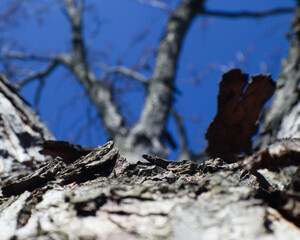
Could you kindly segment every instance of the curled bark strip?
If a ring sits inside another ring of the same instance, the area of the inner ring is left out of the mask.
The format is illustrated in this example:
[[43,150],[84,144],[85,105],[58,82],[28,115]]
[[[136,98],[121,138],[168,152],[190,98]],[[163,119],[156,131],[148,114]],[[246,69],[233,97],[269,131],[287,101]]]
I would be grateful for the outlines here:
[[218,98],[218,109],[217,114],[212,123],[210,124],[206,134],[206,138],[208,141],[208,146],[206,150],[207,154],[212,157],[221,157],[227,162],[237,162],[235,155],[241,153],[251,154],[252,146],[252,142],[251,137],[257,133],[258,127],[258,116],[264,104],[272,95],[275,89],[275,84],[269,75],[260,75],[252,76],[251,81],[248,82],[248,75],[243,73],[238,69],[234,69],[222,75],[222,77]]
[[278,140],[264,150],[258,153],[248,157],[244,160],[242,162],[243,167],[247,170],[255,171],[256,170],[265,168],[269,170],[277,170],[281,168],[293,165],[296,166],[300,166],[300,139],[296,138],[292,139],[286,139]]

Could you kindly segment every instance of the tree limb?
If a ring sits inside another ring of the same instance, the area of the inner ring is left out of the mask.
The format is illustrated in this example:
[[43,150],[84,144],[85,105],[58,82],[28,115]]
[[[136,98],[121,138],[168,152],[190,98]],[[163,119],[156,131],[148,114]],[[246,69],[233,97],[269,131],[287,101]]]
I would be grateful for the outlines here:
[[170,9],[168,5],[168,4],[165,3],[161,1],[155,0],[135,0],[138,2],[142,4],[144,4],[154,7],[164,10],[169,11]]
[[39,105],[40,99],[42,92],[43,89],[45,85],[45,81],[43,77],[42,76],[39,80],[39,84],[35,94],[34,101],[34,108],[37,113],[39,110]]
[[97,63],[92,66],[98,67],[104,70],[105,70],[105,72],[101,78],[102,79],[104,79],[108,77],[108,75],[115,74],[121,74],[125,76],[129,77],[145,85],[148,85],[149,81],[149,79],[140,73],[134,70],[121,65],[119,65],[111,67],[105,64],[101,63]]
[[134,128],[133,131],[144,132],[149,138],[156,137],[160,137],[164,131],[169,112],[173,102],[174,82],[174,78],[177,66],[177,63],[181,47],[182,41],[191,22],[196,15],[203,7],[203,1],[197,0],[184,0],[182,2],[171,16],[167,24],[167,28],[165,34],[160,43],[156,58],[155,69],[150,81],[145,103],[142,111],[140,120]]
[[0,60],[13,60],[30,61],[36,61],[45,62],[54,61],[56,58],[57,57],[41,56],[33,54],[28,54],[21,52],[16,51],[12,51],[7,54],[0,56]]
[[17,84],[19,88],[22,87],[27,84],[34,79],[43,79],[47,76],[53,71],[54,71],[59,64],[59,63],[58,59],[54,59],[45,69],[39,72],[30,74],[30,75],[25,78],[17,83]]
[[232,12],[224,11],[207,10],[205,9],[199,12],[199,14],[203,15],[220,17],[235,18],[259,18],[271,16],[281,14],[291,13],[294,12],[295,8],[293,7],[283,7],[285,8],[280,8],[262,11],[255,12],[247,11]]
[[127,134],[127,129],[125,125],[124,120],[117,105],[115,104],[112,93],[99,82],[96,78],[91,70],[88,66],[86,58],[86,51],[83,38],[82,31],[82,13],[84,0],[79,2],[81,3],[76,5],[76,1],[72,0],[65,0],[65,6],[66,14],[70,22],[72,29],[72,41],[73,53],[72,62],[68,66],[74,73],[85,89],[87,94],[90,98],[97,108],[99,113],[100,114],[107,133],[110,138],[114,139],[116,135],[123,135]]

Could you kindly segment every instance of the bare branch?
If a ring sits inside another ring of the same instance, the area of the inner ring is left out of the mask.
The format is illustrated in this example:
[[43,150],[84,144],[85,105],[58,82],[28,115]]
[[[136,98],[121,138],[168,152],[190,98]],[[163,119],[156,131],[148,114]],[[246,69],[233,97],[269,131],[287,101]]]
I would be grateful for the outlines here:
[[72,30],[72,42],[74,58],[74,62],[81,63],[81,65],[85,65],[82,67],[86,68],[87,67],[86,58],[86,51],[83,38],[82,31],[82,7],[80,3],[80,7],[76,8],[76,1],[74,0],[65,0],[65,3],[67,16],[71,24]]
[[178,128],[180,140],[180,146],[181,152],[179,157],[180,161],[182,159],[191,159],[192,155],[192,153],[189,148],[188,145],[186,133],[186,131],[183,124],[181,116],[177,113],[175,109],[171,109],[171,113],[173,116]]
[[41,77],[39,80],[39,85],[37,90],[35,94],[34,101],[34,107],[36,112],[40,111],[39,110],[39,106],[40,98],[42,93],[43,87],[44,89],[45,83],[44,78]]
[[133,70],[133,69],[128,68],[121,65],[111,67],[105,64],[101,63],[95,63],[97,64],[93,64],[93,66],[98,67],[104,70],[105,70],[105,72],[101,78],[102,79],[104,79],[108,77],[108,75],[115,74],[121,74],[125,76],[129,77],[145,85],[148,85],[149,81],[149,79],[143,75],[138,72]]
[[70,67],[72,62],[70,57],[66,54],[61,54],[55,57],[43,56],[32,54],[28,54],[21,52],[11,52],[11,53],[0,56],[0,61],[3,60],[3,61],[12,60],[30,61],[45,62],[50,62],[48,66],[43,70],[36,72],[31,73],[31,74],[18,82],[16,85],[17,89],[27,84],[31,81],[35,79],[42,78],[44,78],[54,71],[59,64],[62,64],[68,67]]
[[271,16],[281,14],[293,13],[295,11],[295,7],[286,7],[284,8],[280,8],[262,11],[255,12],[247,11],[231,12],[225,11],[221,11],[207,10],[205,9],[199,12],[199,14],[203,15],[220,17],[233,18],[259,18]]
[[42,56],[32,54],[28,54],[21,52],[17,52],[11,51],[7,54],[2,54],[4,55],[0,56],[0,60],[15,60],[30,61],[34,61],[47,62],[52,61],[56,59],[56,57]]
[[145,69],[149,70],[149,66],[147,66],[147,62],[150,56],[153,52],[152,48],[148,46],[144,51],[141,56],[139,60],[134,66],[133,68],[136,70],[139,69]]
[[[0,55],[0,60],[11,60],[16,59],[24,61],[31,61],[50,62],[49,66],[47,66],[44,70],[34,73],[20,81],[17,85],[17,87],[23,86],[35,79],[39,79],[47,77],[59,64],[62,64],[74,72],[76,76],[83,85],[88,95],[97,108],[101,116],[107,131],[107,134],[112,138],[119,132],[124,135],[127,131],[127,130],[124,124],[124,121],[116,104],[114,103],[112,94],[104,87],[101,83],[97,82],[96,78],[92,72],[87,67],[85,59],[81,59],[86,56],[83,54],[78,54],[77,57],[72,57],[66,54],[61,54],[55,57],[48,57],[31,54],[27,54],[20,52],[9,52],[11,53],[1,56]],[[35,99],[39,98],[40,91],[38,91]],[[81,51],[80,48],[74,47],[75,51]],[[79,43],[84,48],[83,42]]]
[[112,93],[104,86],[99,82],[97,80],[95,76],[89,67],[86,58],[86,51],[82,31],[82,20],[83,0],[76,6],[76,0],[65,0],[65,7],[68,18],[71,24],[72,30],[72,37],[73,55],[71,64],[67,65],[70,69],[74,73],[85,89],[85,91],[97,108],[102,120],[107,133],[110,138],[113,139],[118,135],[126,135],[128,131],[127,127],[125,125],[124,119],[120,112],[120,110],[114,101]]
[[124,53],[121,54],[118,59],[117,62],[118,65],[121,65],[125,58],[132,52],[134,48],[148,36],[150,32],[149,28],[146,28],[141,32],[137,34],[134,36],[133,37]]
[[53,62],[51,62],[49,66],[48,66],[43,70],[39,72],[30,74],[30,75],[25,78],[17,83],[17,87],[22,87],[27,84],[33,80],[38,78],[39,79],[43,79],[56,69],[56,68],[59,64],[59,62],[56,58]]
[[170,11],[170,10],[169,6],[165,3],[161,1],[155,0],[136,0],[136,1],[141,3],[144,4],[150,5],[150,6],[158,8],[163,10]]
[[180,150],[181,148],[180,154],[178,159],[181,160],[187,159],[196,161],[200,161],[199,162],[204,159],[205,155],[206,157],[205,151],[199,151],[195,153],[189,148],[188,140],[186,132],[186,130],[183,123],[182,118],[176,111],[173,107],[171,110],[172,117],[173,116],[178,128],[180,140]]

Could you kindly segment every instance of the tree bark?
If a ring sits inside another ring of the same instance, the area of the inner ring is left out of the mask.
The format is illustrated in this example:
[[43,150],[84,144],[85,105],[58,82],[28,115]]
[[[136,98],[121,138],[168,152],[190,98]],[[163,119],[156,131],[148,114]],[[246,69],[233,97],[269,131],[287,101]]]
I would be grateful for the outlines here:
[[[234,239],[261,239],[299,239],[300,234],[299,221],[299,202],[298,197],[300,172],[291,184],[292,174],[282,175],[267,170],[259,171],[262,167],[274,170],[291,164],[300,165],[299,161],[300,153],[299,149],[300,141],[287,141],[280,142],[261,153],[247,159],[239,164],[228,164],[220,159],[210,159],[201,164],[186,160],[178,162],[169,161],[149,155],[144,155],[146,163],[129,164],[120,154],[111,141],[92,150],[88,150],[72,145],[60,142],[49,141],[43,144],[44,152],[54,156],[48,159],[39,154],[39,140],[54,138],[2,75],[0,84],[1,90],[1,102],[0,109],[2,121],[10,118],[10,127],[6,129],[8,122],[4,122],[1,134],[5,134],[9,146],[13,144],[13,148],[4,148],[1,152],[2,161],[11,161],[11,168],[7,168],[7,172],[1,172],[2,188],[0,199],[0,239],[27,239],[107,239],[111,240],[124,239]],[[18,156],[12,157],[3,150],[13,154],[15,149],[20,149]],[[27,137],[25,145],[21,136],[20,132],[25,132]],[[10,111],[4,111],[9,105]],[[31,163],[26,159],[30,155]],[[55,153],[54,144],[58,146]],[[272,164],[276,159],[276,165]]]
[[23,174],[29,173],[37,162],[43,162],[46,158],[38,152],[42,149],[39,145],[42,141],[55,139],[48,129],[35,113],[31,109],[23,98],[20,96],[2,73],[0,73],[0,171],[2,180],[9,177],[11,178],[16,175],[19,175],[23,170]]
[[256,149],[262,149],[272,143],[277,139],[288,138],[300,138],[300,104],[299,100],[300,98],[299,94],[300,78],[299,76],[300,60],[300,6],[295,11],[295,18],[292,23],[292,28],[293,32],[290,37],[290,46],[287,59],[282,62],[282,70],[280,75],[277,80],[277,87],[275,91],[274,98],[269,107],[263,112],[262,119],[263,124],[261,132],[256,145]]

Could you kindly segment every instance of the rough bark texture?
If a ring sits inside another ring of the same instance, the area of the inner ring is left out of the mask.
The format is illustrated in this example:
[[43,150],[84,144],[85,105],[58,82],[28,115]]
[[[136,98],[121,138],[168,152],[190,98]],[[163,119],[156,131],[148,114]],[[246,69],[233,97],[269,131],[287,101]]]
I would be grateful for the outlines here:
[[300,79],[299,75],[300,61],[300,9],[299,6],[296,10],[296,15],[292,25],[293,32],[290,38],[290,46],[287,59],[282,62],[282,70],[277,82],[277,86],[272,103],[264,113],[262,117],[263,123],[262,131],[256,144],[256,149],[262,149],[279,139],[289,137],[300,137],[300,119],[299,115],[300,111],[299,93]]
[[[0,212],[0,239],[110,239],[208,239],[300,239],[300,200],[299,139],[287,139],[279,141],[254,155],[244,158],[240,162],[229,164],[218,158],[207,160],[201,164],[186,160],[178,162],[169,161],[147,154],[165,152],[165,146],[161,145],[163,128],[172,100],[172,89],[176,63],[184,33],[195,15],[196,9],[201,6],[202,1],[184,0],[170,20],[157,57],[158,68],[153,76],[153,82],[149,89],[145,108],[140,121],[129,134],[128,130],[124,125],[117,106],[113,104],[111,93],[101,84],[91,87],[96,80],[87,68],[82,37],[76,30],[81,27],[80,13],[83,1],[66,0],[69,17],[73,23],[73,40],[74,56],[70,57],[65,55],[57,58],[78,75],[88,94],[90,90],[98,108],[108,107],[99,111],[104,120],[109,122],[107,134],[118,135],[115,142],[127,152],[126,144],[136,149],[135,156],[145,148],[144,163],[139,162],[132,164],[137,159],[124,159],[112,142],[91,150],[56,141],[49,131],[8,83],[3,75],[0,79],[0,153],[2,168],[0,172],[1,181]],[[275,122],[282,125],[268,125],[267,119],[262,146],[274,141],[267,135],[274,129],[276,139],[284,129],[283,122],[287,120],[287,127],[293,125],[285,117],[296,111],[298,104],[297,77],[300,37],[296,36],[292,43],[290,53],[279,82],[274,104],[268,112]],[[151,118],[151,111],[166,102],[160,114]],[[40,141],[53,140],[44,142],[42,152],[51,156],[47,158],[40,154],[41,148]],[[279,170],[294,164],[298,169],[287,168],[283,171]],[[295,33],[299,34],[297,23],[297,18],[294,25]],[[166,67],[174,68],[172,72],[164,72]],[[147,122],[152,128],[146,129],[143,125]],[[284,94],[287,102],[279,101]],[[298,131],[293,128],[288,128],[289,131]],[[296,116],[292,122],[297,123]]]
[[[299,201],[295,196],[298,192],[268,192],[260,178],[256,177],[236,164],[227,164],[220,159],[208,160],[200,165],[190,161],[173,162],[147,155],[144,156],[150,163],[129,164],[119,154],[117,149],[113,148],[113,143],[109,142],[103,146],[100,146],[68,166],[58,159],[51,160],[32,174],[19,180],[4,186],[2,190],[4,195],[1,199],[0,214],[1,239],[160,239],[296,239],[300,238],[300,229],[295,225],[299,220],[299,206],[291,208],[290,204],[286,204],[287,200],[293,201],[299,205]],[[272,189],[277,188],[273,184]]]
[[69,163],[71,163],[78,159],[78,158],[91,152],[92,149],[86,148],[84,148],[79,145],[74,145],[67,142],[61,141],[53,141],[49,140],[51,141],[45,141],[41,144],[42,150],[39,152],[45,155],[49,155],[53,157],[53,158],[58,157],[58,156],[62,158],[64,162]]
[[[7,134],[4,139],[14,142],[14,148],[6,148],[0,153],[4,161],[11,161],[11,167],[5,172],[1,172],[2,194],[0,198],[0,239],[124,239],[296,239],[300,238],[299,169],[294,178],[292,172],[270,172],[268,168],[274,170],[291,164],[299,165],[299,140],[280,142],[261,153],[239,163],[229,164],[220,159],[210,159],[201,164],[186,160],[178,162],[169,161],[149,155],[143,155],[146,163],[129,164],[120,154],[111,141],[94,149],[86,149],[63,142],[46,141],[41,149],[39,141],[54,138],[19,96],[6,81],[1,81],[1,119],[10,119],[2,129],[1,134]],[[21,139],[15,140],[19,132],[15,130],[10,134],[14,122],[19,123],[17,130],[29,133],[25,146]],[[14,149],[21,149],[18,156],[12,159],[4,150],[15,154]],[[30,161],[17,161],[26,157],[33,151]],[[52,156],[48,161],[39,151]]]
[[53,136],[41,121],[37,115],[33,112],[25,101],[15,90],[9,83],[5,76],[0,72],[0,168],[1,178],[9,177],[12,178],[16,174],[20,174],[21,170],[25,174],[37,165],[36,161],[42,162],[46,158],[38,152],[42,149],[38,144],[45,140],[54,140]]

